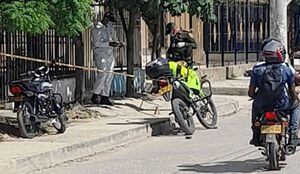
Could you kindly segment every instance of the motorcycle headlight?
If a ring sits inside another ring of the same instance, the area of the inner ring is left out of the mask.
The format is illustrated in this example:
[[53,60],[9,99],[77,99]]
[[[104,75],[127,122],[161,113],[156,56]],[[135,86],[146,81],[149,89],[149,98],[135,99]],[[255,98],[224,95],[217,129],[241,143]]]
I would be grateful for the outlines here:
[[43,94],[39,94],[38,97],[38,99],[43,100],[47,99],[49,97],[47,95]]

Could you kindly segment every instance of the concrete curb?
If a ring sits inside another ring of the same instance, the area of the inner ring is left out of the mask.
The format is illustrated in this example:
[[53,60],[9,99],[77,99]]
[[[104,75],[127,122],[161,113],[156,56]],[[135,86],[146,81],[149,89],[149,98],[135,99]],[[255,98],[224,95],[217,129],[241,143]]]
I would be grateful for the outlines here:
[[151,129],[148,123],[142,126],[110,135],[104,137],[98,138],[84,142],[80,142],[75,144],[62,147],[49,151],[39,153],[34,155],[28,156],[21,158],[12,160],[4,165],[0,166],[0,171],[4,171],[7,173],[25,173],[36,170],[53,166],[61,163],[80,158],[89,156],[115,147],[121,144],[142,138],[145,138],[151,136]]
[[230,114],[236,113],[239,109],[239,102],[235,100],[231,100],[229,103],[217,106],[217,111],[219,115],[219,117],[231,115]]
[[248,88],[244,87],[245,88],[241,87],[212,87],[212,93],[215,95],[231,95],[244,96],[248,96]]
[[[1,162],[0,167],[0,171],[5,171],[5,173],[27,173],[36,170],[46,168],[69,161],[80,158],[86,157],[112,149],[119,146],[123,144],[127,144],[134,141],[145,138],[149,137],[154,134],[164,134],[164,132],[170,130],[172,124],[169,118],[167,118],[153,123],[147,123],[142,126],[138,126],[135,128],[108,135],[104,137],[98,138],[91,140],[61,147],[53,150],[42,152],[34,155],[26,156],[22,158],[16,159],[9,161]],[[234,113],[238,110],[239,106],[238,101],[231,100],[229,103],[217,105],[218,112],[219,116],[223,116],[228,115]]]

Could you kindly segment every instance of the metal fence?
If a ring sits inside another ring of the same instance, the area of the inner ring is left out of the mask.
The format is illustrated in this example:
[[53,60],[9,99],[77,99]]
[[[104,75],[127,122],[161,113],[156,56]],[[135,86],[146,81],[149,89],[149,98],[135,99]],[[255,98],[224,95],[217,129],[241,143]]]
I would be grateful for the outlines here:
[[246,63],[260,60],[259,59],[260,45],[263,39],[269,37],[270,33],[270,15],[269,0],[238,0],[230,1],[228,0],[222,3],[215,8],[215,13],[217,17],[217,23],[204,23],[204,33],[210,33],[208,35],[204,34],[204,48],[206,56],[206,67],[215,66],[223,66],[233,64]]
[[[61,62],[69,64],[75,64],[75,46],[72,39],[68,37],[59,37],[56,35],[54,30],[50,30],[40,35],[35,36],[31,36],[22,32],[17,31],[13,32],[7,32],[0,29],[0,52],[10,54],[29,57],[38,59],[43,60],[54,60],[55,58],[62,57]],[[8,90],[7,89],[8,85],[11,80],[16,80],[19,78],[19,74],[35,69],[44,64],[35,62],[22,60],[4,56],[0,56],[0,102],[5,102],[7,95]],[[56,67],[52,72],[59,77],[66,76],[74,75],[76,69],[64,67]]]

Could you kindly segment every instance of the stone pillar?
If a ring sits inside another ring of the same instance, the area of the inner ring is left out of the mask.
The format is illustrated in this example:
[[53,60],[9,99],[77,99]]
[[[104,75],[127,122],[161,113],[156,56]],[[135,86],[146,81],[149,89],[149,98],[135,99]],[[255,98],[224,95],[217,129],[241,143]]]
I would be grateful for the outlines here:
[[287,7],[291,0],[270,0],[270,19],[271,37],[273,37],[278,38],[284,45],[287,50],[288,50],[288,30],[287,11]]

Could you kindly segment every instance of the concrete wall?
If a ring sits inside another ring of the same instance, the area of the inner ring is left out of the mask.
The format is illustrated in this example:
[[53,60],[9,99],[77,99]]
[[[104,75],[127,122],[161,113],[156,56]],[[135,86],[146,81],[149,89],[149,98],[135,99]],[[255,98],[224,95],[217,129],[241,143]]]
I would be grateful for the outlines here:
[[74,102],[75,100],[75,94],[76,78],[74,77],[70,77],[68,78],[63,78],[56,80],[53,81],[54,91],[61,94],[63,98],[63,102],[69,103],[70,102]]
[[247,64],[243,64],[237,65],[227,66],[226,69],[226,79],[232,79],[243,76],[245,71],[250,70],[251,70],[256,63],[251,63]]
[[205,68],[199,69],[199,72],[201,76],[207,75],[209,80],[214,81],[219,81],[228,79],[232,79],[237,78],[243,76],[245,71],[250,70],[251,70],[256,63],[250,63],[248,64],[243,64],[228,66],[223,67],[219,67]]
[[210,81],[217,81],[226,80],[226,67],[215,67],[211,68],[207,68],[199,69],[199,72],[200,76],[208,75],[207,76]]

